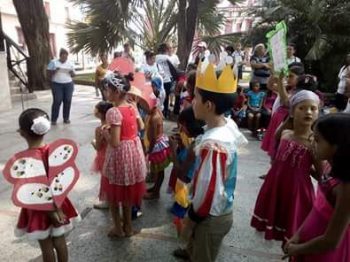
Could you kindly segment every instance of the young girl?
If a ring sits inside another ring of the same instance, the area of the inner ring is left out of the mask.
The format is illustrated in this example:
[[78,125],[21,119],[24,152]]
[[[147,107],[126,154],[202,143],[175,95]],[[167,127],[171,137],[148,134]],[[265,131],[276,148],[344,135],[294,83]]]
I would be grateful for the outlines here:
[[105,158],[107,146],[107,143],[104,138],[103,134],[102,127],[106,125],[106,114],[109,109],[113,107],[112,103],[101,101],[95,107],[94,114],[96,118],[100,119],[100,126],[96,127],[95,132],[95,138],[92,142],[93,147],[96,149],[96,156],[92,168],[92,172],[101,174],[100,184],[99,199],[100,203],[94,204],[94,208],[99,209],[103,209],[108,208],[107,196],[106,192],[106,188],[108,184],[108,179],[104,176],[102,174]]
[[[146,150],[150,164],[151,174],[155,177],[155,181],[154,186],[148,189],[144,199],[149,200],[158,199],[160,196],[160,189],[164,179],[164,171],[166,167],[170,164],[171,160],[171,150],[169,145],[169,141],[168,137],[164,135],[163,128],[163,115],[159,108],[156,106],[151,109],[147,118],[145,122],[145,138],[144,142]],[[152,80],[152,86],[154,94],[158,99],[160,93],[154,80]]]
[[260,121],[262,110],[263,103],[265,98],[265,93],[260,91],[260,85],[258,82],[254,82],[253,84],[252,82],[252,90],[247,93],[247,99],[248,97],[247,106],[248,127],[251,131],[254,136],[257,134],[257,130],[260,126]]
[[[131,237],[134,233],[131,222],[131,206],[140,206],[145,190],[146,165],[141,142],[138,136],[138,126],[141,125],[141,119],[136,109],[126,101],[126,95],[130,88],[129,76],[125,77],[117,73],[112,73],[106,77],[107,93],[109,99],[115,106],[107,111],[106,118],[106,125],[102,128],[104,137],[108,143],[103,173],[107,178],[109,183],[107,187],[107,196],[114,224],[108,235],[111,237]],[[122,204],[122,220],[119,211],[119,205]]]
[[258,195],[252,220],[250,225],[260,231],[265,231],[265,239],[272,239],[285,241],[293,235],[311,210],[314,198],[314,191],[310,176],[314,162],[311,146],[310,137],[312,133],[311,127],[318,116],[319,104],[319,99],[317,95],[310,91],[303,90],[294,95],[290,101],[291,111],[291,117],[293,118],[294,130],[286,130],[282,133],[282,137],[274,160],[262,186]]
[[[304,71],[303,67],[297,66],[292,66],[289,70],[287,81],[287,88],[282,85],[281,78],[278,82],[278,96],[276,99],[272,109],[270,122],[267,129],[261,144],[261,148],[268,153],[268,154],[272,159],[276,151],[276,147],[275,134],[277,129],[281,124],[288,116],[289,101],[289,97],[294,94],[297,84],[298,80],[298,76],[303,75]],[[270,77],[268,85],[276,80]]]
[[194,97],[194,92],[196,77],[196,71],[194,70],[188,72],[187,77],[186,86],[185,84],[186,91],[181,94],[181,99],[182,97],[181,104],[181,110],[183,110],[187,108],[192,106],[192,101]]
[[341,262],[345,262],[350,261],[350,229],[349,225],[350,221],[350,178],[348,168],[348,164],[350,157],[350,115],[338,113],[325,116],[318,120],[314,129],[314,136],[316,156],[321,160],[327,160],[331,167],[330,173],[322,178],[319,182],[318,193],[312,210],[300,228],[284,247],[284,252],[289,256],[294,258],[293,261],[324,262],[334,261]]
[[240,126],[246,116],[246,107],[247,109],[246,102],[246,98],[243,92],[243,88],[240,86],[237,87],[237,88],[235,101],[232,110],[232,116],[233,120],[237,123],[238,126]]
[[[67,233],[73,228],[73,223],[80,219],[80,217],[68,198],[66,198],[61,206],[54,211],[31,210],[33,209],[22,208],[19,217],[15,234],[21,236],[25,235],[32,239],[38,240],[41,249],[43,260],[45,262],[52,262],[56,261],[55,256],[55,251],[59,262],[68,261],[68,253],[65,235]],[[23,111],[19,118],[19,133],[26,141],[28,145],[28,149],[35,151],[37,155],[40,155],[44,163],[46,172],[48,172],[48,157],[49,153],[48,148],[44,141],[45,134],[49,131],[50,127],[49,117],[44,111],[34,108]]]

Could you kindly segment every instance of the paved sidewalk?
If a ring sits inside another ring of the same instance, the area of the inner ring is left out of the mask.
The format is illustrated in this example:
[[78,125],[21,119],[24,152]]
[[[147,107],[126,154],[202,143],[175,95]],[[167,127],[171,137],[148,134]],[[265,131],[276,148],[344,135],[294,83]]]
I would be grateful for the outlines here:
[[[135,228],[141,229],[141,233],[129,239],[117,240],[110,240],[107,236],[107,232],[111,223],[108,211],[92,210],[92,205],[97,198],[99,183],[99,176],[91,175],[89,170],[94,156],[94,151],[90,144],[94,133],[94,129],[98,124],[98,120],[93,117],[93,107],[99,101],[94,97],[95,90],[91,87],[77,86],[73,99],[71,125],[63,125],[60,121],[47,136],[47,142],[62,137],[74,139],[80,146],[77,162],[81,172],[81,177],[70,196],[71,200],[82,214],[84,219],[68,237],[70,260],[75,262],[116,261],[177,261],[171,256],[171,252],[181,244],[177,238],[172,222],[172,216],[167,212],[172,203],[171,196],[166,194],[166,178],[162,190],[161,200],[156,201],[143,202],[143,216],[134,222]],[[247,147],[240,151],[239,168],[234,213],[234,225],[224,242],[218,261],[249,261],[254,262],[279,261],[281,256],[280,244],[276,242],[267,242],[249,226],[250,218],[257,194],[262,181],[258,179],[259,175],[266,173],[269,160],[259,148],[259,142],[252,140]],[[0,175],[0,261],[40,261],[40,251],[37,244],[20,239],[16,239],[13,234],[19,209],[14,206],[10,200],[12,188]],[[11,154],[26,148],[24,140],[16,133],[18,116],[21,111],[21,105],[16,103],[11,111],[0,113],[0,169],[2,169],[5,162]],[[47,91],[37,92],[38,99],[25,102],[26,107],[39,107],[50,113],[51,99],[51,93]],[[171,130],[174,124],[166,121],[165,126],[167,131]],[[166,172],[168,177],[171,168],[167,168]]]

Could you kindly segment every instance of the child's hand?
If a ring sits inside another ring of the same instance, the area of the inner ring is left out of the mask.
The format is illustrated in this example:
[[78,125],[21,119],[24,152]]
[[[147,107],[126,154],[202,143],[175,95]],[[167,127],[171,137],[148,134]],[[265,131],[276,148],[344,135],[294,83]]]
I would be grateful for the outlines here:
[[284,245],[282,249],[285,254],[282,259],[285,259],[296,254],[297,248],[297,244],[299,243],[300,239],[299,235],[297,234],[295,234],[292,238],[288,240],[286,244]]
[[91,142],[91,144],[94,148],[96,150],[97,149],[96,146],[96,139],[93,139]]
[[54,226],[58,226],[64,224],[66,219],[66,217],[61,209],[57,209],[57,210],[49,212],[49,217],[51,220]]

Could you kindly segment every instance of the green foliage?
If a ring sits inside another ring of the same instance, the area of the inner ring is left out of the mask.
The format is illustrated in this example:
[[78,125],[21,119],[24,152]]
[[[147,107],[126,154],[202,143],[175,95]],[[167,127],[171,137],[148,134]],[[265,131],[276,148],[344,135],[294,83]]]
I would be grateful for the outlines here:
[[[70,0],[75,4],[81,6],[84,14],[86,17],[86,21],[82,22],[73,21],[68,27],[71,31],[68,35],[68,42],[72,51],[76,53],[83,50],[94,55],[101,52],[108,52],[117,46],[121,41],[128,40],[144,49],[148,49],[155,50],[160,43],[173,40],[176,33],[178,19],[182,19],[178,11],[178,0],[131,1],[113,0]],[[225,21],[224,16],[217,11],[217,4],[221,1],[217,0],[201,0],[198,12],[197,31],[214,51],[218,50],[220,46],[225,45],[232,42],[235,38],[230,35],[218,36],[219,30]],[[231,0],[232,4],[240,1]]]
[[253,13],[262,18],[246,39],[246,41],[255,44],[259,42],[265,42],[264,34],[279,21],[285,20],[288,26],[288,33],[289,41],[294,42],[297,46],[298,55],[303,59],[307,65],[308,70],[317,75],[322,80],[321,87],[325,90],[334,90],[336,83],[336,75],[341,65],[343,58],[350,48],[350,30],[348,17],[350,13],[350,1],[346,0],[265,0],[262,7]]

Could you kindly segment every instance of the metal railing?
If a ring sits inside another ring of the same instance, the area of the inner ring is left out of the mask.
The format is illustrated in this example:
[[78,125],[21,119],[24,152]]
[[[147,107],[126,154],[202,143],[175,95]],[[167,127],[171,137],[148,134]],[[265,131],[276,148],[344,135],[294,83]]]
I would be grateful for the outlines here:
[[[15,76],[22,86],[27,90],[29,86],[28,83],[27,68],[27,64],[29,56],[23,52],[22,48],[20,46],[4,33],[2,31],[2,36],[5,44],[5,48],[7,55],[7,66],[9,71]],[[33,90],[28,90],[31,91]]]

